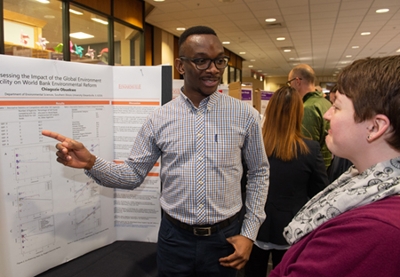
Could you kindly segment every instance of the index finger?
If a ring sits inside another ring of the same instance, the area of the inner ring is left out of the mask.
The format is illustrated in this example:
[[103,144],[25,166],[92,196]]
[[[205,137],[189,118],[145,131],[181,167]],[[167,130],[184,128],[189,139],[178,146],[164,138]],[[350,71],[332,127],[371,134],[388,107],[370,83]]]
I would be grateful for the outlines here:
[[68,138],[58,133],[47,130],[42,130],[42,135],[58,140],[58,141],[63,142]]

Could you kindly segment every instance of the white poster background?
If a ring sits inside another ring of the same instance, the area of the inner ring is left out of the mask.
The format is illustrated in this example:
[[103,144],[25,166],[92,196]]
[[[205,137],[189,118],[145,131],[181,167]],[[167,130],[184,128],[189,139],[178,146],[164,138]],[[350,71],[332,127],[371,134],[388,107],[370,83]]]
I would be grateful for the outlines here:
[[[142,66],[140,67],[116,67],[114,73],[114,98],[113,102],[114,114],[114,158],[115,162],[121,162],[129,157],[130,150],[141,126],[150,113],[161,106],[160,93],[162,86],[161,78],[156,77],[161,76],[162,66],[148,67]],[[159,175],[160,171],[160,164],[158,161],[140,186],[133,191],[121,190],[115,190],[115,225],[118,238],[124,240],[129,239],[156,242],[159,226],[161,219],[161,211],[159,202],[159,198],[161,186]],[[132,228],[135,228],[135,232],[132,232]],[[133,98],[135,101],[128,100]]]

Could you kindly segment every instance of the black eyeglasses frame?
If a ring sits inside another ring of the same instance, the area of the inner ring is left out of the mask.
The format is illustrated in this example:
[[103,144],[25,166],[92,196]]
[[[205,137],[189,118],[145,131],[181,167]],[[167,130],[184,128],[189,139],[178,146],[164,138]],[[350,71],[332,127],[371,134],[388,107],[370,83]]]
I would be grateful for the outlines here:
[[295,78],[291,78],[293,79],[287,81],[286,84],[286,85],[290,87],[291,86],[291,82],[295,80],[302,80],[302,78],[296,77]]
[[[218,57],[214,59],[206,58],[196,58],[192,59],[187,57],[181,56],[182,57],[178,57],[182,60],[186,60],[190,61],[195,65],[198,70],[206,70],[210,67],[211,63],[212,62],[213,62],[216,68],[219,69],[224,69],[228,66],[229,60],[230,58],[227,56]],[[217,63],[218,59],[219,61],[220,59],[224,59],[226,62],[224,66],[222,67],[220,67]],[[200,60],[207,61],[209,61],[202,64],[198,64]]]

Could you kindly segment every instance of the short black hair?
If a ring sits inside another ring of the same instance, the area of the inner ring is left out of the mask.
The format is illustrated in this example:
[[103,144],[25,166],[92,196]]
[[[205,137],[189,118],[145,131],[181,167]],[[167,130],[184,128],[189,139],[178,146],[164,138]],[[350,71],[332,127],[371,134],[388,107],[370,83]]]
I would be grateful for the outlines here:
[[185,30],[182,34],[179,39],[178,46],[180,50],[181,46],[186,40],[189,36],[194,35],[198,35],[209,34],[217,36],[216,32],[211,28],[206,26],[194,26]]

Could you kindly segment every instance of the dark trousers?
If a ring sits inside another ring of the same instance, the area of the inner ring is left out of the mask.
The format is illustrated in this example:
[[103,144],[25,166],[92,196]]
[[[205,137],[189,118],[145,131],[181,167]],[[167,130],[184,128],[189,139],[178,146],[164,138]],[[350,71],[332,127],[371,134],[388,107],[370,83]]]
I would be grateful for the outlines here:
[[254,245],[248,262],[245,267],[245,277],[265,277],[267,273],[269,257],[271,253],[272,256],[273,269],[279,264],[279,263],[287,250],[274,250],[276,249],[269,250],[265,250],[261,249],[255,245]]
[[234,252],[233,246],[226,241],[226,238],[239,234],[241,225],[237,219],[227,227],[209,236],[196,236],[189,231],[181,229],[173,224],[164,216],[162,220],[158,236],[157,253],[157,260],[159,277],[212,277],[235,277],[237,272],[235,269],[224,267],[219,264],[219,258],[228,256]]

